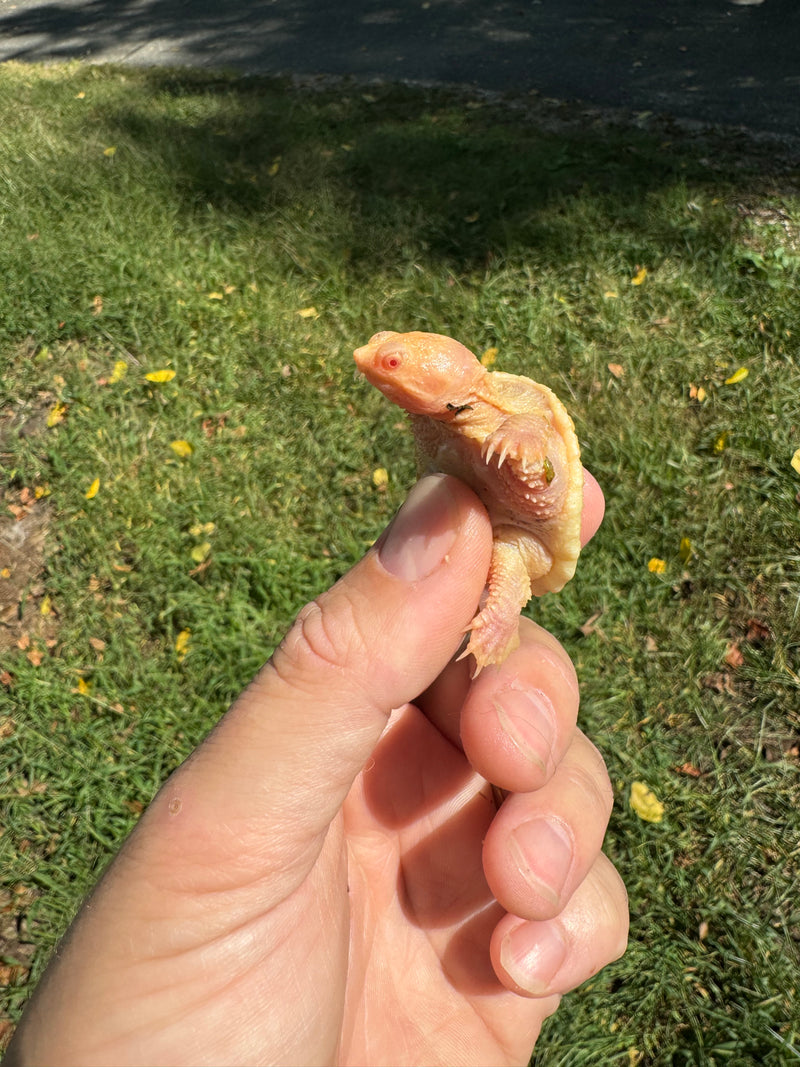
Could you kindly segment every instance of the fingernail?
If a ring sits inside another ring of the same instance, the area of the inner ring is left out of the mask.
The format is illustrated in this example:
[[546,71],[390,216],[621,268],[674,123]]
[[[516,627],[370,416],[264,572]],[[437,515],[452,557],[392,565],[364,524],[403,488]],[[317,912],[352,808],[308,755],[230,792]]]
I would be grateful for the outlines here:
[[414,488],[387,530],[378,546],[378,558],[389,573],[405,581],[412,582],[426,577],[440,564],[452,547],[457,535],[458,509],[447,479],[442,475],[431,475],[422,479]]
[[558,905],[573,861],[572,841],[561,827],[546,818],[537,818],[521,824],[510,834],[509,841],[512,854],[520,872],[532,889],[554,905]]
[[548,765],[552,760],[552,751],[556,729],[556,714],[551,701],[541,692],[510,687],[498,692],[493,699],[501,727],[528,759],[547,771]]
[[566,959],[567,947],[556,925],[547,921],[521,923],[507,934],[500,946],[500,963],[519,987],[535,996],[545,995],[551,992],[551,983]]

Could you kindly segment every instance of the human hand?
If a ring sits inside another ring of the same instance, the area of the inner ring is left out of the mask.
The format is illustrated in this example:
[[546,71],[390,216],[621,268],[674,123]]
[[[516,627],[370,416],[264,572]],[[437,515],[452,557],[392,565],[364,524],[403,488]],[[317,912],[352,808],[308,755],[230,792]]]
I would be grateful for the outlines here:
[[[553,637],[524,619],[520,646],[500,667],[489,667],[471,682],[467,663],[452,660],[480,595],[490,553],[492,528],[472,491],[453,479],[437,475],[420,483],[383,537],[349,573],[302,612],[274,655],[207,738],[163,786],[89,900],[45,973],[8,1052],[6,1064],[395,1064],[526,1063],[544,1020],[567,992],[625,951],[627,903],[620,879],[600,849],[611,804],[611,788],[599,753],[575,726],[579,692],[571,662]],[[587,539],[600,523],[603,496],[589,479],[584,520]],[[489,781],[510,792],[498,813]]]

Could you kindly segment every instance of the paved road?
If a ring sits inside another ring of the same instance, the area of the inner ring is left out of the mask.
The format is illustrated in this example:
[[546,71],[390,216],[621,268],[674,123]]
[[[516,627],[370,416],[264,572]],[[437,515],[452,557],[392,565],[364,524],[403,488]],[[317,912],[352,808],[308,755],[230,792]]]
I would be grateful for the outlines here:
[[653,112],[800,136],[800,0],[50,0],[0,0],[0,60],[47,61],[78,57],[91,61],[229,67],[255,73],[319,74],[458,83],[493,90],[531,91],[562,99],[579,99],[596,106]]

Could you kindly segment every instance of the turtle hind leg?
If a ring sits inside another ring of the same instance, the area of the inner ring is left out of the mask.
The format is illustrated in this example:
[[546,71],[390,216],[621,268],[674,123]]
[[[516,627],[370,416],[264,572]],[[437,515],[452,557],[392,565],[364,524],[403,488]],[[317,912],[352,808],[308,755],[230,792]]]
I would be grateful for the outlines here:
[[500,527],[494,530],[494,541],[487,583],[487,593],[483,606],[470,624],[470,640],[460,659],[472,654],[476,665],[473,677],[477,676],[484,667],[491,664],[500,664],[519,644],[519,614],[531,596],[531,581],[547,572],[552,564],[552,559],[543,547],[529,535],[520,535],[520,531],[511,527]]

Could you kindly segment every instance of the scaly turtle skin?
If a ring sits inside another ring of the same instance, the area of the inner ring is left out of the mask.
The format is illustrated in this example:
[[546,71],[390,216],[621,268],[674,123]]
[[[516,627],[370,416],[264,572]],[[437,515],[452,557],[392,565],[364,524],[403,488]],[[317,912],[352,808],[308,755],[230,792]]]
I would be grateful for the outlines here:
[[472,487],[486,507],[492,523],[494,541],[485,597],[470,627],[470,641],[463,655],[473,654],[477,673],[487,664],[500,664],[518,644],[519,613],[531,596],[561,589],[574,573],[580,549],[580,526],[583,492],[583,472],[574,425],[562,403],[550,389],[523,376],[488,371],[469,350],[455,340],[441,335],[416,332],[404,333],[380,332],[354,353],[356,364],[370,382],[410,415],[422,470],[435,470],[455,475]]

